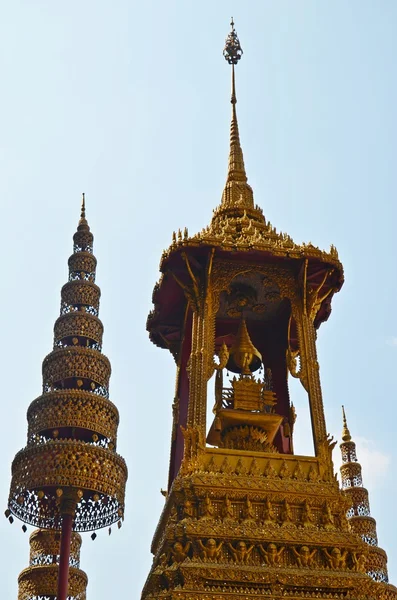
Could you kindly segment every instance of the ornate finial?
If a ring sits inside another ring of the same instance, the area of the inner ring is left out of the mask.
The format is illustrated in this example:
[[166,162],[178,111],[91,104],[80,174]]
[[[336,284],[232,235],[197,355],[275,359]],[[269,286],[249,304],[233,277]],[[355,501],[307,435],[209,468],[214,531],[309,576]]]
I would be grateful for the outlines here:
[[[226,60],[232,67],[232,88],[231,93],[232,113],[232,117],[230,133],[230,147],[228,173],[226,187],[223,196],[222,204],[235,207],[237,203],[246,208],[254,208],[252,190],[247,184],[247,179],[239,136],[239,132],[236,111],[236,106],[235,73],[234,68],[240,59],[243,53],[237,34],[234,28],[234,22],[232,17],[231,24],[231,30],[226,39],[223,54]],[[245,184],[243,189],[240,184]],[[238,188],[234,185],[238,183]]]
[[82,199],[81,208],[80,219],[78,225],[78,230],[89,230],[89,228],[88,223],[86,219],[85,204],[85,193],[82,193]]
[[342,406],[343,421],[342,440],[345,442],[351,441],[351,435],[347,425],[346,415],[345,412],[343,404]]
[[82,193],[82,197],[81,214],[81,219],[85,219],[85,193]]
[[241,58],[243,51],[241,47],[239,39],[236,32],[234,28],[233,16],[231,19],[231,30],[227,37],[225,42],[225,46],[223,51],[223,55],[228,63],[232,65],[236,65]]

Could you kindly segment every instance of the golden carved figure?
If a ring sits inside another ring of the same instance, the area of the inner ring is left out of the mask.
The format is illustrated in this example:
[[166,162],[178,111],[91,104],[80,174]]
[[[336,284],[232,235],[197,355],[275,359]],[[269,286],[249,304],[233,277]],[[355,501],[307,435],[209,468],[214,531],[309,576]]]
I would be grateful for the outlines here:
[[230,520],[234,520],[234,515],[232,503],[228,495],[226,495],[221,509],[221,515],[223,520],[225,521]]
[[171,554],[174,562],[178,563],[182,562],[187,558],[191,543],[189,540],[184,546],[181,542],[177,541],[178,542],[175,542],[171,550]]
[[273,543],[269,543],[266,551],[260,543],[258,547],[265,560],[267,566],[274,566],[279,565],[281,561],[281,557],[285,549],[284,546],[277,550],[277,546]]
[[263,522],[265,525],[270,524],[274,524],[276,520],[276,517],[271,503],[268,497],[265,502],[264,507],[263,516],[264,514]]
[[323,507],[322,518],[322,523],[325,529],[331,530],[335,529],[334,520],[334,518],[332,514],[331,509],[328,503],[329,502],[325,502]]
[[219,556],[224,542],[222,541],[217,545],[216,541],[210,537],[204,545],[201,540],[198,540],[198,544],[201,550],[201,554],[203,559],[208,560],[216,560]]
[[295,556],[297,560],[298,567],[308,567],[312,566],[315,556],[317,553],[317,549],[314,549],[311,553],[308,546],[304,545],[298,551],[293,545],[292,549]]
[[194,514],[194,508],[190,500],[185,500],[183,507],[183,516],[185,519],[189,518],[193,518]]
[[331,550],[330,554],[326,548],[322,549],[327,559],[329,568],[335,569],[342,570],[346,568],[346,562],[348,551],[346,550],[342,553],[340,549],[336,547]]
[[252,551],[254,547],[253,543],[248,549],[245,541],[240,541],[234,546],[230,543],[227,544],[232,554],[233,560],[237,563],[242,563],[247,564],[250,558]]
[[293,521],[293,517],[291,508],[286,498],[284,500],[281,507],[280,513],[281,521],[281,525],[284,527],[288,526],[291,527],[295,527],[295,525]]
[[353,565],[353,570],[354,570],[358,572],[365,573],[366,571],[367,557],[363,554],[358,553],[353,551],[352,555]]
[[203,506],[202,507],[202,511],[201,518],[204,519],[209,519],[214,517],[215,510],[211,500],[207,494],[204,500]]
[[252,504],[248,496],[247,496],[244,507],[243,512],[243,517],[244,521],[255,521],[256,517],[254,509]]
[[315,525],[315,519],[312,511],[310,505],[307,500],[305,500],[303,506],[302,510],[301,523],[303,527],[314,527]]

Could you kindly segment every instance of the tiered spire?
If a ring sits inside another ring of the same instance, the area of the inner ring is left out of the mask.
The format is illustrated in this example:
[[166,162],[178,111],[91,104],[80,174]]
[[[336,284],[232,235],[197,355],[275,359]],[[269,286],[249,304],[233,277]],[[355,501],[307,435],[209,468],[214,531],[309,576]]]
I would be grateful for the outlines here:
[[[60,532],[52,530],[34,530],[30,537],[30,557],[29,566],[20,573],[18,580],[18,600],[37,600],[37,598],[45,598],[49,600],[56,600],[57,590],[57,579],[59,563]],[[86,600],[87,575],[80,568],[80,558],[81,536],[77,533],[72,533],[71,548],[69,563],[70,568],[69,575],[69,600]]]
[[[53,351],[43,360],[43,394],[32,402],[28,410],[28,445],[17,454],[12,464],[12,477],[7,516],[12,520],[11,513],[23,521],[36,527],[56,529],[63,527],[67,516],[70,531],[65,539],[70,540],[71,529],[78,531],[96,530],[118,521],[119,527],[124,514],[124,498],[127,470],[124,460],[116,453],[117,433],[119,418],[117,409],[109,399],[110,361],[101,353],[103,326],[98,317],[100,290],[95,281],[97,261],[93,254],[93,236],[85,216],[85,199],[83,194],[81,214],[74,240],[74,250],[69,259],[69,281],[62,287],[60,316],[55,323]],[[62,564],[68,567],[66,558]]]
[[368,490],[363,487],[362,472],[362,468],[357,459],[356,449],[356,445],[351,436],[348,426],[344,407],[342,406],[343,423],[342,436],[342,442],[340,446],[342,457],[342,465],[340,469],[342,489],[350,505],[346,515],[351,529],[355,533],[359,535],[371,548],[367,563],[367,573],[376,581],[388,582],[387,563],[387,557],[385,552],[380,548],[378,548],[378,542],[375,518],[371,517]]
[[232,18],[231,23],[231,30],[226,39],[225,46],[223,54],[227,62],[231,65],[232,77],[231,95],[232,113],[230,132],[230,144],[227,179],[222,198],[220,209],[222,212],[226,209],[232,210],[237,208],[254,210],[253,192],[252,188],[248,185],[239,133],[238,123],[236,109],[237,100],[235,80],[235,68],[243,53],[240,42],[234,27],[234,23]]

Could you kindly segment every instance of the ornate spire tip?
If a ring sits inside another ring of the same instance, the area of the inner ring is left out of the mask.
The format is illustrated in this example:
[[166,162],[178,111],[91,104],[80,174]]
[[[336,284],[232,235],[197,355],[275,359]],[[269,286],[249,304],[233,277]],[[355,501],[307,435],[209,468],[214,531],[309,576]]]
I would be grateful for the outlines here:
[[81,219],[85,219],[85,193],[82,193],[82,197],[81,214]]
[[223,51],[223,55],[226,61],[234,67],[238,62],[240,60],[243,53],[238,36],[234,28],[234,22],[232,16],[231,23],[231,30],[227,37],[225,42],[225,46]]
[[351,441],[351,435],[347,425],[347,421],[344,407],[342,404],[343,425],[342,436],[342,440],[345,442]]

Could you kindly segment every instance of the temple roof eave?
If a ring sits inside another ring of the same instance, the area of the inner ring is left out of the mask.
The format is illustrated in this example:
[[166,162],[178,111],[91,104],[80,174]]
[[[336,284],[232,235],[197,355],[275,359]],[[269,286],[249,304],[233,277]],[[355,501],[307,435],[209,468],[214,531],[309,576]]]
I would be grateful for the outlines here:
[[258,241],[254,239],[244,241],[240,241],[208,235],[204,236],[198,234],[192,237],[181,240],[170,245],[168,249],[164,251],[160,263],[160,271],[163,273],[168,262],[176,252],[181,249],[198,248],[217,248],[224,252],[231,252],[234,254],[237,252],[256,252],[275,257],[294,260],[313,259],[331,265],[337,269],[339,273],[340,287],[343,285],[344,277],[343,266],[339,259],[337,251],[335,247],[331,245],[329,252],[320,249],[310,243],[295,244],[287,235],[285,241],[280,237],[278,241],[268,240]]
[[[331,247],[331,252],[322,251],[311,244],[291,245],[257,244],[226,244],[215,237],[199,238],[194,236],[180,239],[172,244],[163,254],[160,264],[161,276],[159,282],[155,285],[152,297],[154,308],[149,314],[147,322],[147,328],[150,340],[158,347],[170,349],[170,345],[164,334],[164,329],[170,328],[174,331],[179,325],[182,336],[183,318],[187,303],[183,293],[173,278],[168,276],[168,271],[176,266],[179,272],[184,268],[181,256],[183,252],[194,254],[195,258],[205,261],[212,249],[217,250],[217,257],[238,260],[240,256],[246,261],[248,252],[254,262],[279,262],[289,261],[296,266],[307,258],[310,266],[320,265],[329,266],[335,270],[335,275],[333,279],[333,290],[321,304],[318,309],[314,320],[316,328],[328,319],[331,312],[331,303],[333,295],[341,289],[344,281],[343,267],[339,259],[335,248]],[[178,316],[170,313],[170,306],[179,305]],[[175,294],[179,294],[176,302]],[[173,301],[169,302],[172,295]]]

